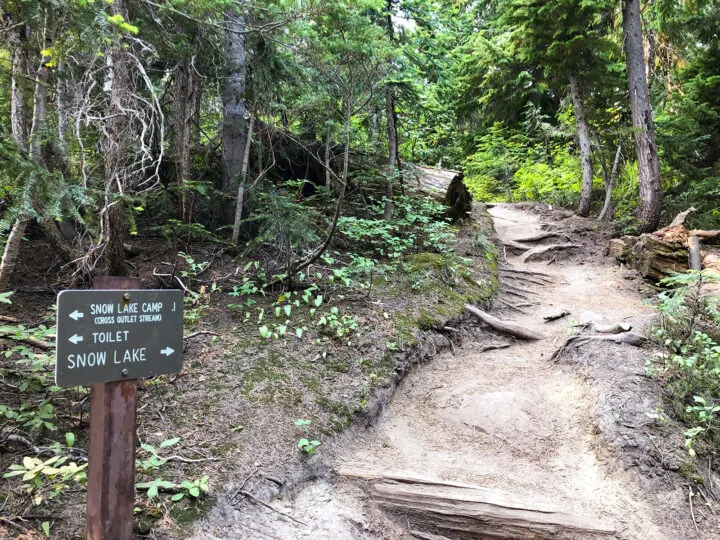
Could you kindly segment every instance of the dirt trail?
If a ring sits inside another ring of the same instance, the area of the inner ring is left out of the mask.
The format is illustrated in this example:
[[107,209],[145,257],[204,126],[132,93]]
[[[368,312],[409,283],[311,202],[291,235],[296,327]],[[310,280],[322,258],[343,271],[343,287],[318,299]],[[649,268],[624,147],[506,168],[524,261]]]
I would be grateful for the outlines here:
[[[556,364],[547,360],[567,336],[570,321],[625,322],[641,328],[652,314],[634,287],[617,267],[564,261],[560,264],[524,263],[508,253],[508,265],[550,273],[553,283],[545,286],[533,284],[535,306],[526,309],[527,314],[499,311],[500,316],[547,334],[548,338],[538,342],[518,342],[507,348],[479,353],[477,344],[469,343],[453,353],[441,353],[430,363],[417,367],[407,376],[374,427],[367,430],[354,430],[330,451],[331,468],[394,471],[500,489],[528,501],[551,504],[567,512],[599,520],[616,529],[615,538],[651,539],[688,538],[687,525],[674,517],[667,507],[682,499],[682,493],[647,496],[631,473],[620,467],[610,467],[600,461],[598,449],[604,445],[596,433],[595,421],[600,397],[589,381],[571,366]],[[251,519],[229,506],[216,509],[199,533],[197,538],[292,538],[312,534],[317,538],[409,538],[407,529],[397,521],[387,520],[364,495],[359,483],[337,477],[310,482],[291,500],[274,500],[272,505],[306,523],[305,527],[266,509]],[[537,216],[506,206],[492,208],[497,233],[502,240],[518,239],[540,230]],[[546,324],[543,315],[562,310],[570,311],[571,316]]]

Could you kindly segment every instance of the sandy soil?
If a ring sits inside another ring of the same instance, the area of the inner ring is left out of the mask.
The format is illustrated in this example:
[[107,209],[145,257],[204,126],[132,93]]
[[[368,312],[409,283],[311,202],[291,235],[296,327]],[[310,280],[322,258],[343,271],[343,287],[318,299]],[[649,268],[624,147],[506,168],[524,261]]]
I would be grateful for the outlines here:
[[[717,520],[696,508],[699,531],[695,529],[688,508],[688,489],[676,471],[681,467],[674,455],[680,436],[663,436],[659,448],[651,432],[658,405],[654,383],[644,377],[642,365],[649,352],[622,345],[596,345],[570,354],[572,361],[554,363],[548,359],[563,342],[574,324],[593,321],[606,323],[625,322],[641,330],[652,319],[652,310],[624,270],[606,262],[591,262],[583,254],[526,264],[508,252],[507,266],[551,274],[551,284],[544,285],[510,280],[510,273],[503,274],[506,286],[532,289],[524,298],[505,292],[505,307],[495,314],[546,334],[546,339],[534,342],[513,342],[509,348],[480,352],[482,343],[467,343],[456,351],[439,354],[434,360],[413,370],[404,380],[374,427],[353,429],[323,450],[317,460],[318,478],[302,484],[294,493],[270,502],[286,516],[250,501],[238,506],[222,498],[197,530],[194,538],[348,538],[410,538],[407,522],[402,517],[385,515],[366,495],[361,484],[325,472],[324,468],[393,471],[499,489],[531,502],[550,504],[569,513],[595,518],[616,529],[615,538],[646,539],[718,538]],[[497,206],[491,210],[499,238],[504,241],[522,238],[540,230],[540,217],[510,206]],[[571,315],[546,324],[542,316],[565,310]],[[520,312],[507,305],[531,304]],[[597,255],[598,246],[586,246],[587,251]]]

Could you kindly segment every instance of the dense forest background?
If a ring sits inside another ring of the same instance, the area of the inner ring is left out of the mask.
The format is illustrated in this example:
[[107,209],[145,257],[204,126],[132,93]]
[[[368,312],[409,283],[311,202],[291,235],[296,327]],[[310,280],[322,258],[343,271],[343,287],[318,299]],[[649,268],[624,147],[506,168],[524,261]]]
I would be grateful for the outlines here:
[[[720,51],[718,44],[720,9],[714,2],[519,0],[484,2],[437,0],[237,2],[226,0],[3,1],[0,69],[2,259],[0,287],[6,290],[25,234],[32,229],[47,240],[72,276],[86,277],[99,272],[125,274],[124,248],[140,222],[173,238],[219,238],[259,245],[271,238],[284,245],[285,270],[297,271],[323,250],[341,219],[346,185],[372,199],[377,220],[391,220],[394,200],[412,180],[408,162],[463,170],[467,185],[478,200],[542,200],[615,220],[621,230],[650,231],[679,210],[695,205],[694,225],[715,229],[719,224]],[[312,198],[317,215],[306,212],[306,199]]]

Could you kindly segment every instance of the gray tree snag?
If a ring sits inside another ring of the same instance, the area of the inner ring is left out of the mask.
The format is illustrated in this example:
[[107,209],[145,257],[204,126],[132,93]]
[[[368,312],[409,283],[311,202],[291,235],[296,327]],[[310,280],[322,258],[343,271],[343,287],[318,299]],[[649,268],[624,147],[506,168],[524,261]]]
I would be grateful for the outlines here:
[[582,98],[576,75],[571,73],[570,82],[571,94],[578,138],[581,152],[582,170],[582,184],[580,201],[577,214],[584,217],[589,215],[592,199],[592,194],[593,174],[591,156],[591,145],[589,129],[585,114]]
[[628,83],[638,165],[639,193],[640,198],[637,211],[638,229],[640,233],[652,232],[657,228],[660,219],[662,192],[659,164],[654,132],[654,122],[650,103],[648,85],[646,76],[641,17],[639,0],[623,0],[623,24],[624,46],[628,76]]
[[224,192],[230,193],[231,185],[239,175],[242,167],[246,122],[246,101],[245,97],[246,75],[245,26],[245,20],[242,14],[229,14],[225,16],[227,28],[227,39],[226,58],[227,66],[225,82],[223,90],[222,158],[223,180],[222,185]]
[[241,169],[238,181],[238,187],[236,199],[236,204],[232,235],[232,240],[233,244],[237,245],[239,238],[240,227],[242,219],[242,213],[244,201],[245,188],[249,166],[249,161],[255,118],[255,114],[251,113],[245,145]]
[[622,154],[622,148],[623,140],[621,136],[619,141],[614,160],[610,175],[605,186],[605,199],[604,204],[598,219],[601,221],[609,221],[612,217],[612,195],[619,165]]

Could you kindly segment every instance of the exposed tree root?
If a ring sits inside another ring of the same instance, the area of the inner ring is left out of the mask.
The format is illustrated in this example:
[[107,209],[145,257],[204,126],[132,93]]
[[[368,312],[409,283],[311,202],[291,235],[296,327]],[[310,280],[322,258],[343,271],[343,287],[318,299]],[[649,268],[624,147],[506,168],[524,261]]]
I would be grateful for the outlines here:
[[522,253],[530,250],[533,247],[524,245],[512,240],[505,240],[501,243],[512,252],[515,253]]
[[506,281],[501,280],[502,288],[505,291],[514,291],[521,294],[529,295],[533,295],[540,296],[537,292],[532,290],[523,288],[508,284]]
[[469,312],[477,317],[486,324],[500,332],[505,333],[524,340],[540,340],[546,337],[539,333],[521,326],[514,323],[503,321],[473,306],[466,304],[465,309]]
[[540,241],[551,238],[563,238],[568,241],[571,241],[571,238],[566,234],[558,232],[550,231],[545,231],[537,234],[522,238],[514,239],[513,242],[520,243],[531,243]]
[[583,329],[587,329],[592,332],[606,334],[618,334],[628,332],[632,329],[632,325],[625,323],[617,323],[606,325],[602,325],[595,322],[583,323],[585,324],[574,325],[574,327],[578,327]]
[[607,335],[577,335],[569,337],[563,344],[549,359],[557,362],[569,346],[577,348],[591,341],[608,341],[620,344],[627,344],[633,346],[639,347],[647,341],[646,337],[636,333],[630,332]]
[[581,245],[572,243],[564,243],[562,244],[552,244],[544,246],[539,246],[532,249],[528,251],[522,256],[521,260],[525,263],[531,260],[536,259],[540,257],[544,254],[549,252],[554,251],[577,248],[583,247]]
[[541,279],[546,279],[549,283],[553,283],[553,276],[549,274],[542,272],[517,268],[509,266],[500,266],[499,271],[500,273],[513,274],[526,275],[535,276]]

